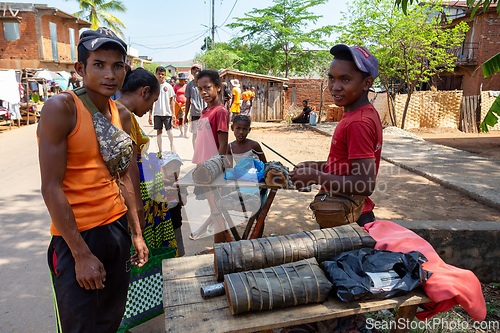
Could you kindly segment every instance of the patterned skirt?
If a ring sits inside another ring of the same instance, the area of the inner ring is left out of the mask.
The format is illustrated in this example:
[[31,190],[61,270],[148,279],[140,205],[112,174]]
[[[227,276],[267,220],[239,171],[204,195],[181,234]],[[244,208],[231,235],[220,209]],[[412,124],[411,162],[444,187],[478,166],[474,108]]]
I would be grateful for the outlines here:
[[141,195],[144,207],[145,215],[145,228],[143,232],[143,236],[146,240],[151,248],[166,247],[170,247],[177,248],[173,227],[168,208],[168,202],[166,199],[158,155],[154,153],[150,153],[147,157],[138,156],[138,165],[140,172],[140,181]]

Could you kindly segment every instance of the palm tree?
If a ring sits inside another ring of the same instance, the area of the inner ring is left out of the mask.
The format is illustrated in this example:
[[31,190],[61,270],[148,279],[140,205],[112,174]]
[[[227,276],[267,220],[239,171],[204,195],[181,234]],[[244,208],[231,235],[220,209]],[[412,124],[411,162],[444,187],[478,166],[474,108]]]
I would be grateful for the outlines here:
[[74,14],[76,16],[87,20],[92,23],[91,29],[95,30],[103,25],[109,28],[122,38],[123,34],[121,28],[126,28],[123,22],[107,11],[113,11],[124,12],[127,10],[122,1],[116,0],[112,0],[108,2],[104,0],[78,0],[80,4],[80,11]]

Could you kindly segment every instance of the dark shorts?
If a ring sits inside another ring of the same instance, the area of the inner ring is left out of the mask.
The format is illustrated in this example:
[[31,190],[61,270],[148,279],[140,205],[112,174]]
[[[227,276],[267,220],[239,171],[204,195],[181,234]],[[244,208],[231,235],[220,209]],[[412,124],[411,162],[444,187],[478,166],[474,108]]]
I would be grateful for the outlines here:
[[157,130],[162,130],[164,125],[167,131],[172,129],[172,116],[159,116],[155,115],[154,118],[154,129]]
[[90,290],[80,287],[76,279],[75,262],[70,250],[64,239],[60,236],[53,236],[48,249],[48,263],[52,279],[56,302],[56,315],[58,331],[83,333],[90,332],[116,332],[124,314],[130,277],[129,263],[131,242],[127,227],[127,218],[123,216],[115,222],[81,232],[82,237],[91,251],[102,263],[106,272],[105,288],[100,290]]
[[197,127],[198,121],[200,118],[200,116],[190,116],[191,120],[191,128],[190,126],[191,133],[197,133]]

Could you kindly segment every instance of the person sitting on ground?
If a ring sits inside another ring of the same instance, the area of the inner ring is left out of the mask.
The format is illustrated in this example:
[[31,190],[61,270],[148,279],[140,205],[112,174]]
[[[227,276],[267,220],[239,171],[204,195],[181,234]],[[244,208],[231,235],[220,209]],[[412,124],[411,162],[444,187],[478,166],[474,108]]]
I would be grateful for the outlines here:
[[291,119],[292,121],[292,123],[309,123],[310,116],[311,110],[309,106],[308,105],[308,100],[306,99],[302,101],[303,109],[301,113],[297,116]]
[[382,126],[378,112],[370,103],[368,97],[368,92],[378,74],[378,61],[365,47],[349,47],[341,43],[331,48],[330,52],[334,57],[328,73],[328,88],[336,105],[344,107],[344,116],[335,129],[332,139],[330,151],[327,161],[310,161],[299,163],[289,175],[297,188],[319,183],[324,189],[336,192],[366,196],[362,214],[357,223],[361,225],[376,220],[373,212],[374,202],[368,197],[373,193],[380,162],[383,135]]

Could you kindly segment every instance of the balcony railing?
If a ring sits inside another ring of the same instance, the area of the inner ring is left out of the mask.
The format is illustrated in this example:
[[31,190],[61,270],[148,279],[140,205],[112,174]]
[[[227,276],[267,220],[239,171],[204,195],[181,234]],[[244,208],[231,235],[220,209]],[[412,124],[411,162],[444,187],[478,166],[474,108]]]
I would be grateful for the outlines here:
[[479,47],[479,43],[465,43],[465,42],[461,45],[463,46],[447,49],[448,53],[452,54],[456,57],[455,64],[462,65],[478,65]]

